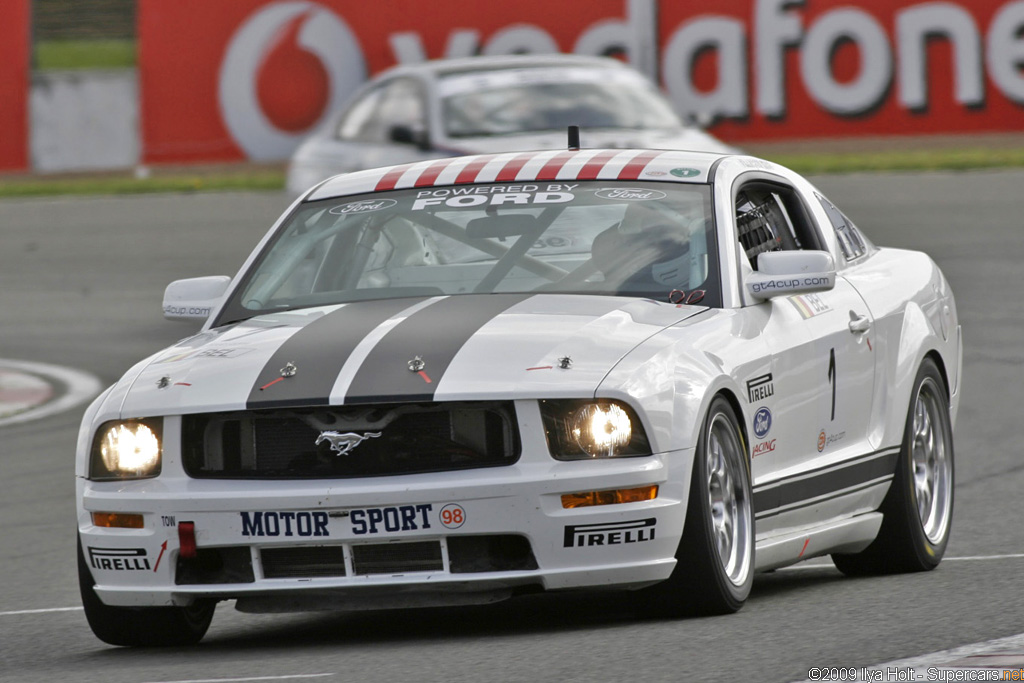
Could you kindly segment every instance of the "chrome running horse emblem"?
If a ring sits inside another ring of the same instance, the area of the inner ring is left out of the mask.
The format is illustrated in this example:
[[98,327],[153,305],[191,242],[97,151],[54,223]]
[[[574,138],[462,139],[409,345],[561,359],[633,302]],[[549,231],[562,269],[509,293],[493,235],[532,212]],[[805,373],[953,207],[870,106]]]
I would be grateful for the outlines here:
[[325,441],[329,442],[331,450],[336,452],[339,455],[346,455],[364,441],[370,438],[376,438],[381,436],[382,432],[358,434],[353,432],[343,433],[335,431],[325,431],[320,433],[314,445],[319,445]]

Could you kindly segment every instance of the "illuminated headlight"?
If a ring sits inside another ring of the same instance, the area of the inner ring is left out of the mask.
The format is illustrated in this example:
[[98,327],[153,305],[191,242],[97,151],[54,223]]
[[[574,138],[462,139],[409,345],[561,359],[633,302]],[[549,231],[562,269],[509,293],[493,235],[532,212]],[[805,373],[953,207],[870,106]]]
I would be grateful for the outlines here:
[[97,480],[150,478],[159,475],[161,468],[161,452],[162,420],[158,418],[143,420],[117,421],[104,423],[96,432],[91,453],[90,479]]
[[555,459],[570,460],[650,455],[651,450],[642,426],[633,410],[621,402],[609,401],[544,400],[540,405],[550,452]]

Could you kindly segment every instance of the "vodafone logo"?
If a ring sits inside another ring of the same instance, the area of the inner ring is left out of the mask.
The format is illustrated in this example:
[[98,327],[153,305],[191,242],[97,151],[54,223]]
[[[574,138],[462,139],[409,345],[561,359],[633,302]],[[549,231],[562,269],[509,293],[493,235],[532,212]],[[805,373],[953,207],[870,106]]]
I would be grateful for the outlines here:
[[361,48],[354,34],[342,18],[322,5],[307,0],[271,3],[253,14],[239,27],[229,43],[219,71],[218,101],[222,117],[235,141],[251,160],[274,160],[288,157],[305,135],[321,123],[326,115],[338,108],[349,93],[366,79],[366,66]]

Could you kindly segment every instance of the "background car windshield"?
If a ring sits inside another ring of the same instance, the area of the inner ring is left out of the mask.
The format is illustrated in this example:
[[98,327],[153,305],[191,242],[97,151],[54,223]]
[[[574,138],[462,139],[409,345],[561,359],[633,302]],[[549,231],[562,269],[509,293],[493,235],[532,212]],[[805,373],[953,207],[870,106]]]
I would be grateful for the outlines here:
[[256,313],[367,299],[497,292],[568,292],[649,297],[661,301],[714,302],[720,300],[711,226],[710,189],[705,184],[586,182],[528,182],[411,189],[338,198],[301,205],[270,242],[222,314],[221,321],[244,319]]
[[568,125],[578,125],[585,128],[676,129],[681,126],[679,119],[652,85],[642,77],[624,69],[576,68],[547,68],[501,70],[454,74],[442,78],[438,87],[447,135],[457,138],[559,130],[563,131]]

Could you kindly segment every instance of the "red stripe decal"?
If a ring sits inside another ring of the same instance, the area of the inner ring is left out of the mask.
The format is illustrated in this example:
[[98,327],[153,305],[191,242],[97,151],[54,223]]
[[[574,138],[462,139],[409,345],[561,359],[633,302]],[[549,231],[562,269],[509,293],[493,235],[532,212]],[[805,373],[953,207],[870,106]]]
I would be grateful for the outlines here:
[[527,367],[526,371],[543,370],[553,369],[553,366],[548,365],[550,366],[540,366],[528,368]]
[[432,382],[432,381],[425,371],[419,371],[417,374],[422,377],[427,384],[433,383]]
[[657,151],[649,151],[641,154],[636,157],[626,165],[618,175],[618,180],[637,180],[640,174],[650,161],[658,156],[663,152]]
[[408,169],[408,165],[403,165],[388,171],[380,180],[375,188],[375,191],[393,190],[399,179]]
[[543,181],[554,180],[564,165],[578,153],[577,151],[566,151],[558,154],[551,158],[541,169],[537,175],[536,180]]
[[594,180],[607,163],[609,161],[619,153],[616,151],[605,151],[599,153],[584,165],[576,177],[577,180]]
[[471,183],[475,181],[480,171],[491,161],[493,157],[484,157],[476,159],[465,166],[460,172],[454,182],[454,184],[464,184]]
[[450,165],[452,159],[444,159],[433,163],[424,170],[414,184],[414,187],[432,186],[440,173]]
[[807,538],[798,556],[798,559],[802,557],[808,546],[810,538]]
[[508,161],[498,174],[495,180],[497,182],[502,182],[513,181],[526,163],[536,155],[531,153],[520,155]]
[[260,387],[260,392],[279,382],[285,378],[283,377],[279,377],[275,379]]

